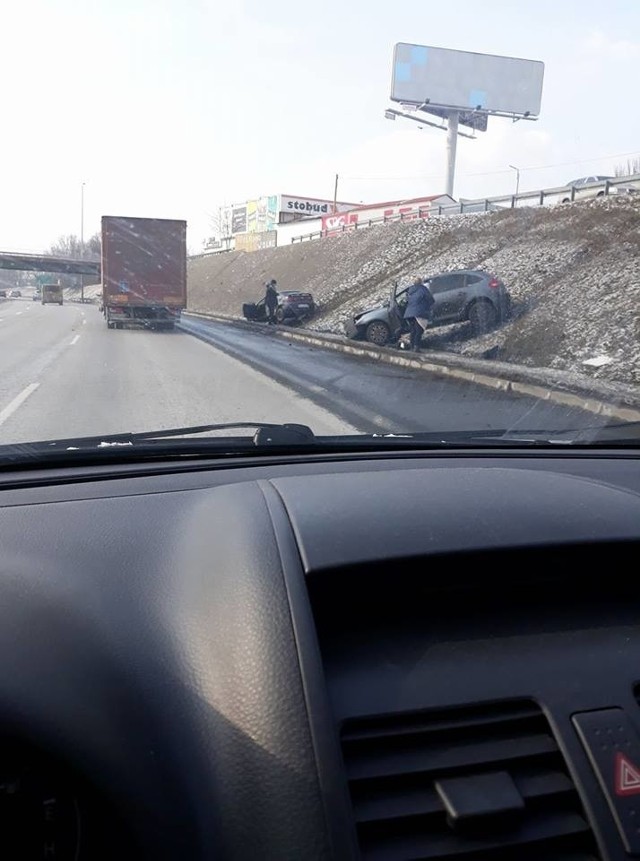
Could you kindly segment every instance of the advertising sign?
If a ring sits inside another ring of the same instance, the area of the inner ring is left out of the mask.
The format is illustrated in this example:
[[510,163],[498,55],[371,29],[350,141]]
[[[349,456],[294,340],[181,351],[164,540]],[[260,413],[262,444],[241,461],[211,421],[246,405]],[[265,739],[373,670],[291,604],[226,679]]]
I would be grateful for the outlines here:
[[441,107],[464,111],[471,110],[536,117],[540,112],[544,71],[544,62],[403,43],[397,43],[394,50],[391,97],[394,101],[426,107]]
[[349,212],[347,213],[340,213],[324,216],[322,219],[322,230],[326,236],[333,236],[343,232],[354,226],[358,221],[358,212]]
[[336,235],[356,226],[366,226],[369,222],[376,223],[399,220],[406,221],[428,217],[432,207],[453,204],[454,200],[446,195],[387,202],[363,206],[345,213],[339,213],[326,216],[322,218],[322,229],[327,236]]
[[231,224],[231,233],[234,234],[247,232],[247,206],[242,206],[232,209]]
[[235,249],[239,251],[251,252],[276,247],[277,241],[277,235],[276,230],[258,233],[254,232],[241,234],[235,237]]
[[[280,200],[280,212],[287,213],[296,214],[300,216],[322,216],[332,214],[334,205],[332,200],[300,197],[285,195],[281,195]],[[341,202],[336,202],[336,212],[344,212],[354,208],[357,204]]]

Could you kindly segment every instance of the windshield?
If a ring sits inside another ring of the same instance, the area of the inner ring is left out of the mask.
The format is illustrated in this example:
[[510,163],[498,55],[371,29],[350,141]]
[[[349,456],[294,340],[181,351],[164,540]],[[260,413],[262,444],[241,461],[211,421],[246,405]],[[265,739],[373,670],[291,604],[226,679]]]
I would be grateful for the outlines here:
[[94,439],[132,433],[126,444],[141,444],[154,431],[206,426],[199,437],[254,436],[253,425],[302,425],[335,443],[361,436],[378,440],[419,433],[434,441],[522,441],[633,444],[640,421],[640,121],[627,96],[640,59],[640,6],[618,0],[606,4],[528,0],[508,6],[500,0],[433,5],[422,0],[301,3],[119,0],[26,0],[4,9],[1,60],[4,99],[2,195],[0,201],[0,460],[43,441]]

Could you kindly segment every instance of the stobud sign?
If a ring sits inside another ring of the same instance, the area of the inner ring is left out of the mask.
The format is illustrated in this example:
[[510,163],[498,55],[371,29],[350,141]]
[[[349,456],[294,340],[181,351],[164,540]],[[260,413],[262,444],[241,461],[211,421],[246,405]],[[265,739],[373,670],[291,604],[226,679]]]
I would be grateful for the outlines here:
[[[332,200],[295,197],[282,195],[280,201],[280,211],[300,215],[317,216],[323,216],[332,213],[334,205]],[[354,204],[344,203],[337,202],[336,209],[339,212],[346,211],[353,208]]]

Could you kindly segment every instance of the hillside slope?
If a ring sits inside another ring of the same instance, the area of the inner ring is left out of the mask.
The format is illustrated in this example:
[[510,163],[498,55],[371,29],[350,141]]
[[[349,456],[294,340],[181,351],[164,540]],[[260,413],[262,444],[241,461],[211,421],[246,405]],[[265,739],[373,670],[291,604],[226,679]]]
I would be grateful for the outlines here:
[[[610,381],[640,384],[640,200],[612,198],[563,206],[450,217],[372,227],[332,238],[252,253],[235,252],[190,260],[188,275],[189,308],[194,311],[240,315],[242,303],[260,298],[264,281],[274,276],[282,289],[310,289],[320,306],[310,329],[341,333],[345,319],[387,298],[392,280],[406,281],[417,273],[426,275],[458,268],[483,268],[503,278],[514,299],[514,317],[506,326],[480,338],[473,338],[466,324],[431,330],[425,339],[425,347],[475,356],[487,355],[523,365],[569,370]],[[584,363],[596,359],[596,366]]]

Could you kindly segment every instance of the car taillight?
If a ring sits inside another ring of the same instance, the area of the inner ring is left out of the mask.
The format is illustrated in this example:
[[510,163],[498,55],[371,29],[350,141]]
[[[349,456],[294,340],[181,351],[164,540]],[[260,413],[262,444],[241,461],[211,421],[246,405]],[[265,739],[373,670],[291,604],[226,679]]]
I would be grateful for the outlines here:
[[491,288],[498,288],[500,285],[500,281],[496,278],[491,278],[488,286]]

